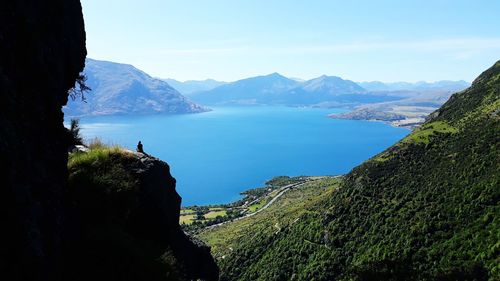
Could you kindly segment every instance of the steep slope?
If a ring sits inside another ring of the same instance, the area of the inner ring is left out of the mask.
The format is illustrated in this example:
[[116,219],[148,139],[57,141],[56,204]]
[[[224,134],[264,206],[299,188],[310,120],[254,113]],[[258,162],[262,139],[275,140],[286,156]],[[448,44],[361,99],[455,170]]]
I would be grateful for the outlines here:
[[[251,225],[240,231],[241,235],[233,248],[218,260],[222,271],[222,280],[500,280],[500,155],[499,151],[500,127],[500,61],[493,66],[477,78],[470,88],[454,95],[419,128],[395,145],[351,171],[345,178],[338,189],[307,206],[305,212],[290,223],[280,226],[280,231],[266,229],[254,231]],[[219,237],[224,237],[224,228],[220,229]]]
[[147,74],[130,65],[87,59],[84,73],[87,78],[86,84],[92,89],[85,95],[86,101],[84,102],[78,99],[74,100],[70,100],[64,110],[65,114],[70,116],[125,114],[171,113],[196,113],[208,110],[191,102],[164,81],[153,78]]
[[[210,244],[214,255],[218,259],[232,258],[233,249],[238,249],[242,243],[248,243],[247,239],[251,239],[258,233],[263,234],[271,239],[275,235],[283,230],[287,229],[289,225],[296,223],[302,215],[307,214],[313,205],[318,203],[326,196],[330,196],[337,188],[342,179],[339,177],[325,177],[300,184],[290,189],[266,209],[259,212],[244,219],[241,219],[215,227],[209,227],[198,232],[197,230],[194,231],[200,238]],[[248,259],[240,258],[242,265],[234,269],[236,271],[243,269],[248,266],[253,261]]]
[[226,84],[226,82],[218,81],[212,79],[200,80],[188,80],[183,82],[172,79],[162,79],[182,94],[187,95],[198,92],[211,90],[219,86]]
[[179,227],[179,219],[181,199],[175,190],[176,180],[171,176],[169,166],[164,162],[150,156],[125,150],[94,145],[90,151],[71,154],[68,165],[69,173],[69,183],[65,197],[68,226],[65,245],[66,257],[64,276],[68,280],[89,280],[97,278],[103,280],[218,280],[218,269],[210,253],[209,248],[187,237]]
[[209,91],[206,91],[193,94],[190,97],[195,101],[202,104],[275,104],[283,100],[280,94],[296,86],[300,83],[276,73],[267,75],[249,78],[240,80],[217,87]]

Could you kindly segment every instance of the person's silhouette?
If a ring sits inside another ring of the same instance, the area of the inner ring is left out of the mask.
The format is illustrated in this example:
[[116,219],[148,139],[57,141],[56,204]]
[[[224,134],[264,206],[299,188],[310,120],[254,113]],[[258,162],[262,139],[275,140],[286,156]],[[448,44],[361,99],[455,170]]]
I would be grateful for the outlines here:
[[137,152],[145,154],[143,148],[143,146],[140,140],[137,145]]

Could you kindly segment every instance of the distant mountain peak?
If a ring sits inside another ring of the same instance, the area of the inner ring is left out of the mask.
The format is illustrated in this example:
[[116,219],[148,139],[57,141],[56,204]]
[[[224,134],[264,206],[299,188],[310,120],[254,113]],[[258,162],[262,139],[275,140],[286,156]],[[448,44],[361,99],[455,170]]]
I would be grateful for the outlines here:
[[276,72],[270,74],[248,78],[225,84],[208,91],[196,93],[190,96],[194,101],[204,104],[243,104],[247,105],[252,104],[274,104],[276,99],[280,99],[284,98],[278,96],[281,94],[301,84]]
[[167,82],[171,86],[177,90],[184,95],[188,95],[194,93],[203,91],[207,91],[222,85],[226,84],[228,82],[218,81],[213,79],[197,80],[187,80],[183,82],[174,79],[168,78],[170,79],[161,79]]
[[270,74],[248,78],[240,80],[220,86],[209,91],[201,92],[192,95],[193,100],[202,104],[243,104],[247,105],[256,104],[302,105],[313,105],[325,103],[336,104],[358,104],[366,102],[379,102],[397,99],[399,98],[383,96],[369,96],[360,94],[366,92],[364,89],[352,81],[343,79],[339,77],[323,75],[319,77],[306,81],[299,81],[284,76],[276,72]]
[[333,75],[328,75],[324,74],[318,77],[319,78],[325,78],[329,79],[330,78],[339,79],[346,80],[341,78],[341,77]]
[[87,78],[87,85],[92,89],[86,96],[86,103],[76,100],[70,100],[64,110],[65,114],[69,116],[103,115],[120,114],[177,113],[191,113],[207,111],[208,109],[195,104],[188,100],[166,82],[155,78],[131,65],[91,59],[87,59],[84,73]]
[[345,80],[341,78],[336,76],[331,76],[323,75],[321,76],[304,82],[301,88],[309,92],[317,92],[321,91],[330,94],[343,94],[358,93],[365,92],[364,89],[354,82],[349,80]]
[[345,80],[340,77],[336,76],[329,76],[324,74],[316,78],[314,78],[308,81],[314,81],[312,80],[321,81],[330,81],[334,82],[343,81],[348,81],[350,80]]
[[274,72],[267,75],[261,76],[252,77],[255,78],[264,77],[268,78],[277,79],[285,79],[292,80],[284,76],[277,72]]

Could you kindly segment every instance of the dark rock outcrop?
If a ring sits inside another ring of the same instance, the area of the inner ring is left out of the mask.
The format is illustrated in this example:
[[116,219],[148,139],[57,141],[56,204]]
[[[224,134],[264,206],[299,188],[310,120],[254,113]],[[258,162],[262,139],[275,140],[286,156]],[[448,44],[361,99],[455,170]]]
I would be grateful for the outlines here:
[[[73,191],[67,188],[68,172],[68,147],[61,108],[67,103],[69,90],[73,87],[84,67],[86,53],[84,24],[80,0],[15,0],[0,3],[0,212],[2,216],[2,230],[0,234],[0,275],[2,280],[51,280],[100,280],[105,276],[109,280],[172,280],[201,278],[215,281],[218,277],[218,271],[207,247],[198,246],[181,231],[178,224],[180,198],[175,191],[175,183],[166,164],[153,158],[132,158],[124,167],[130,170],[123,174],[140,184],[125,192],[97,193],[95,188],[76,190],[89,197],[71,197]],[[109,184],[109,190],[124,188]],[[91,175],[88,180],[99,180]],[[143,275],[156,277],[143,279]],[[150,263],[149,257],[157,257]],[[96,201],[84,201],[90,198]]]
[[140,214],[137,220],[141,222],[139,228],[148,236],[155,235],[155,239],[164,240],[168,236],[168,244],[174,255],[181,265],[181,268],[189,279],[218,280],[219,270],[213,258],[210,253],[210,248],[193,237],[187,236],[181,229],[179,225],[181,198],[175,190],[176,184],[176,180],[171,176],[168,164],[156,158],[138,153],[140,161],[131,161],[132,168],[130,170],[134,172],[134,177],[138,178],[140,198],[140,205],[143,209]]
[[80,72],[83,68],[86,54],[84,25],[80,0],[15,0],[0,3],[0,185],[0,201],[2,220],[0,269],[3,280],[60,280],[61,243],[63,215],[61,197],[66,181],[66,171],[67,153],[64,138],[63,115],[61,108],[67,102],[68,90],[73,87]]
[[[175,190],[176,182],[170,173],[170,168],[165,162],[145,154],[129,152],[117,149],[104,149],[106,156],[76,163],[70,160],[68,190],[66,199],[68,214],[68,248],[66,276],[70,280],[92,280],[98,276],[102,280],[218,280],[218,268],[210,253],[210,248],[190,238],[180,229],[179,220],[181,198]],[[80,272],[79,268],[86,268],[85,272]]]

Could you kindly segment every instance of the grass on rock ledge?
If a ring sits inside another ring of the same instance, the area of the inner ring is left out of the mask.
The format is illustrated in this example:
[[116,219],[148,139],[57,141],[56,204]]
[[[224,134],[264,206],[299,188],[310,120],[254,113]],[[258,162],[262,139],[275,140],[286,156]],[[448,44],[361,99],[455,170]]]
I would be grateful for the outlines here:
[[69,186],[84,185],[99,188],[105,188],[108,192],[112,189],[117,191],[134,189],[136,185],[136,181],[125,168],[121,161],[134,157],[132,153],[116,145],[107,145],[98,140],[94,140],[88,146],[90,151],[86,152],[79,152],[71,153],[68,160]]

